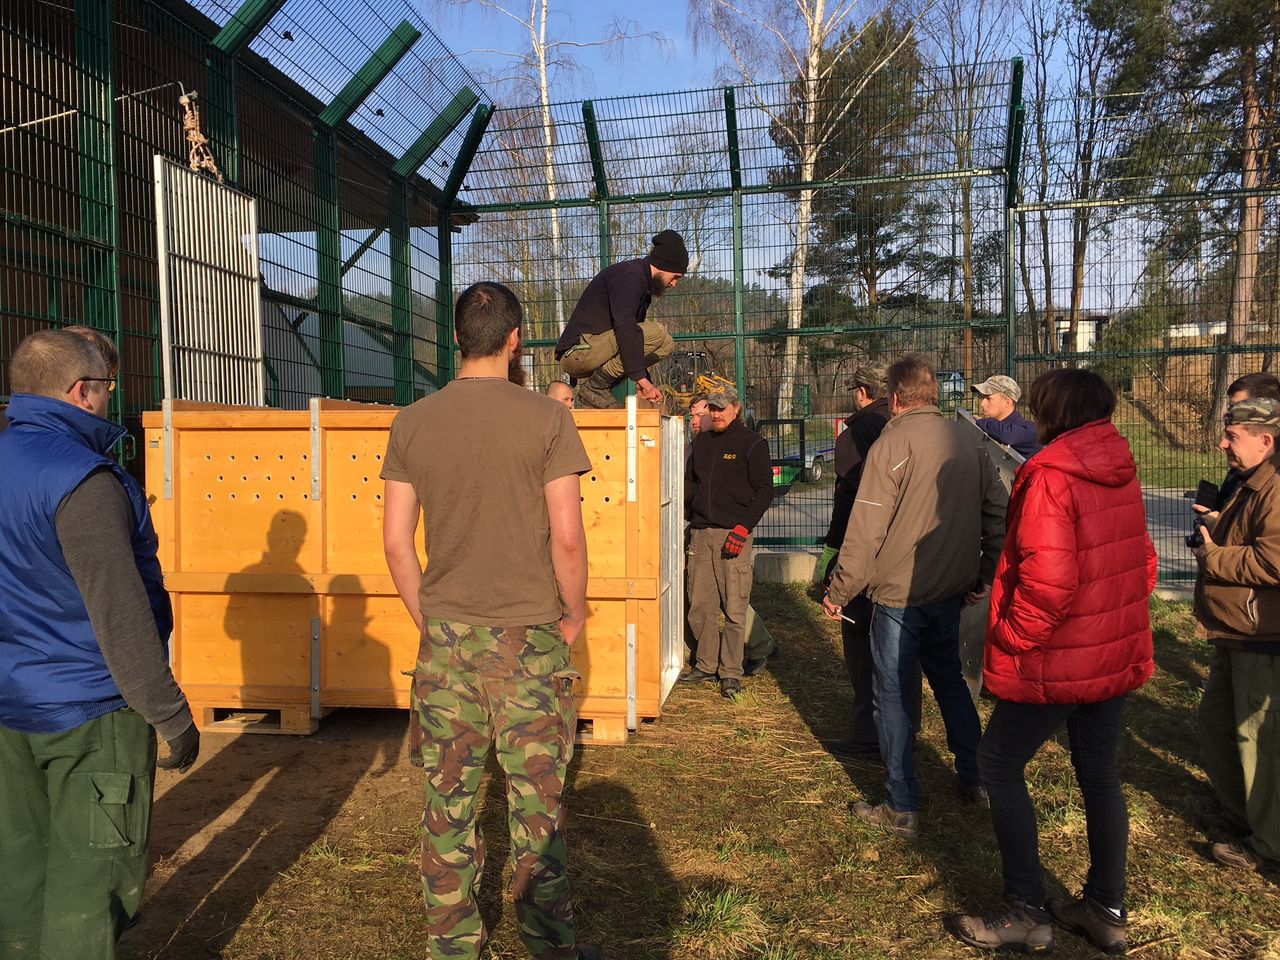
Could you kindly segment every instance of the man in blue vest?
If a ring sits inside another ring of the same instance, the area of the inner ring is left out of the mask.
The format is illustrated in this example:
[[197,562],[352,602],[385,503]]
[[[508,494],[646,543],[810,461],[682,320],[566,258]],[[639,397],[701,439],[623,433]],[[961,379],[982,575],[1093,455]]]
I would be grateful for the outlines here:
[[[157,557],[157,542],[143,490],[106,452],[126,431],[104,418],[114,383],[98,350],[73,332],[41,331],[21,341],[10,361],[9,427],[0,436],[0,657],[0,958],[39,957],[45,960],[111,960],[117,937],[138,911],[147,874],[149,823],[156,765],[186,771],[196,759],[200,741],[188,705],[169,668],[167,644],[173,620]],[[157,763],[155,729],[169,744],[169,756]]]

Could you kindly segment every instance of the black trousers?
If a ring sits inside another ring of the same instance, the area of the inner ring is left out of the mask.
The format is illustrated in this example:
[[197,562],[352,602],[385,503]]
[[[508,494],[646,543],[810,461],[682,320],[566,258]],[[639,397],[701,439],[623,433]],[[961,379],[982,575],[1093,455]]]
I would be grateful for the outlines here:
[[[873,687],[874,667],[870,642],[870,624],[874,604],[866,596],[859,596],[844,607],[844,614],[857,622],[852,624],[842,618],[841,625],[844,660],[853,692],[851,712],[851,738],[873,750],[879,749],[879,739],[873,713]],[[914,669],[914,680],[905,691],[907,710],[914,731],[918,732],[921,725],[921,691],[922,687],[920,667],[917,662]]]
[[1121,909],[1124,905],[1128,833],[1128,813],[1118,771],[1118,749],[1124,726],[1125,696],[1090,704],[1026,704],[998,700],[986,728],[978,754],[979,770],[990,797],[994,830],[1002,858],[1006,896],[1040,907],[1045,899],[1043,872],[1039,856],[1036,814],[1025,781],[1025,765],[1065,721],[1067,727],[1071,759],[1084,802],[1090,862],[1084,894],[1107,908]]

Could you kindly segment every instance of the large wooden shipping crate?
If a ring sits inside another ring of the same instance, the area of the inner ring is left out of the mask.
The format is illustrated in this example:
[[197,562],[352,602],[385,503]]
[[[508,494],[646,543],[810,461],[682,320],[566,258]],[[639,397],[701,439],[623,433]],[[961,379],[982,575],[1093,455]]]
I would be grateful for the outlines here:
[[[306,412],[167,401],[163,410],[145,415],[148,491],[160,540],[160,557],[176,612],[172,654],[176,676],[203,726],[226,720],[245,729],[298,733],[314,732],[324,711],[340,707],[407,707],[419,639],[388,574],[382,547],[383,482],[378,477],[395,408],[316,398]],[[621,743],[641,719],[657,717],[684,661],[683,422],[634,405],[624,410],[575,410],[575,418],[594,469],[581,480],[589,554],[588,617],[584,635],[573,651],[573,664],[584,676],[578,712],[588,738]]]

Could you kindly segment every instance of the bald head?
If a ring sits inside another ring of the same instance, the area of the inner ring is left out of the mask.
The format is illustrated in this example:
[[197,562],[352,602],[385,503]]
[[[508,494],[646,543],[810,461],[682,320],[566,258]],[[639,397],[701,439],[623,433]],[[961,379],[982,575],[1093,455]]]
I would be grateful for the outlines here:
[[548,397],[564,404],[571,409],[574,407],[573,389],[566,382],[559,380],[550,382],[545,390]]
[[102,355],[90,340],[76,334],[58,330],[46,330],[32,334],[24,339],[15,350],[9,364],[10,389],[12,393],[34,394],[64,400],[81,379],[89,377],[106,378],[109,372]]

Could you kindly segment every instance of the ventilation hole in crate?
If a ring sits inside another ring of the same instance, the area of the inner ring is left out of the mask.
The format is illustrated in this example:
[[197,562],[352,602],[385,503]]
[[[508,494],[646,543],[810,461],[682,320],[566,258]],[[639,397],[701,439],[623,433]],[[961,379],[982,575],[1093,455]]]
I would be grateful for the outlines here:
[[302,494],[302,499],[306,500],[309,499],[309,494],[305,493]]
[[596,475],[592,474],[590,477],[591,482],[597,482],[598,479]]
[[289,479],[291,480],[289,481],[296,481],[296,475],[291,475]]
[[367,484],[369,481],[369,476],[365,476],[362,478],[363,482]]
[[308,454],[304,453],[301,455],[301,459],[304,461],[308,460]]
[[236,499],[236,495],[234,492],[229,495],[229,498],[233,500]]
[[205,496],[206,500],[211,500],[214,498],[213,497],[212,493],[206,493]]
[[278,493],[277,495],[277,499],[283,501],[285,498],[285,494],[283,493]]
[[278,454],[278,460],[282,462],[285,458],[283,454]]
[[604,456],[604,460],[608,461],[612,459],[610,454],[605,454]]
[[375,494],[375,501],[381,502],[380,501],[382,500],[382,495],[380,494]]
[[204,458],[207,462],[212,460],[212,458],[211,454],[206,453]]
[[605,503],[609,503],[610,501],[610,497],[606,497],[608,496],[604,497],[604,501]]
[[354,454],[351,454],[351,460],[355,462],[358,458],[357,454],[352,453]]
[[375,460],[380,461],[381,461],[383,455],[379,454],[375,454]]
[[270,475],[266,475],[265,480],[266,478],[266,481],[270,482],[272,478]]
[[217,479],[220,483],[224,481],[224,476],[222,475],[218,475]]
[[234,454],[230,454],[229,456],[229,460],[234,462],[236,459],[236,455]]
[[249,480],[248,479],[247,475],[242,475],[242,482],[246,482]]
[[253,497],[255,501],[256,500],[261,500],[261,494],[259,493],[254,493]]
[[352,494],[351,497],[352,500],[355,501],[358,499],[356,494]]
[[260,460],[260,456],[254,453],[253,458],[255,462]]

